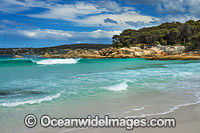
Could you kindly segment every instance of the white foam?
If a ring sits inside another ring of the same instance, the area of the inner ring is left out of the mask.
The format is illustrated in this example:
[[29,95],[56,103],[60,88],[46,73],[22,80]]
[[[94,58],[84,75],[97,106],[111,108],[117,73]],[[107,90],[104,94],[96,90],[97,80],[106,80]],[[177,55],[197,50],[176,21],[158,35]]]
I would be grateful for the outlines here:
[[142,108],[138,108],[132,109],[135,111],[139,111],[144,109],[144,107],[140,107]]
[[194,103],[189,103],[173,106],[175,107],[169,108],[169,110],[168,111],[159,113],[151,114],[143,114],[136,116],[128,116],[124,118],[131,118],[146,117],[151,116],[164,115],[174,112],[174,111],[179,109],[180,107],[184,107],[198,104],[200,103],[200,101],[198,101]]
[[111,91],[122,91],[127,90],[128,86],[126,82],[122,82],[122,83],[108,87],[104,88]]
[[77,60],[73,59],[46,59],[44,60],[36,61],[36,64],[44,65],[48,65],[61,64],[76,64],[77,62]]
[[134,108],[130,110],[126,111],[125,110],[125,114],[127,114],[133,111],[139,111],[144,110],[144,107],[140,107],[142,108]]
[[50,101],[54,99],[59,98],[61,94],[59,93],[53,96],[49,96],[36,100],[23,101],[19,102],[9,103],[4,103],[0,104],[0,106],[9,107],[13,107],[26,104],[33,104],[40,103],[46,101]]

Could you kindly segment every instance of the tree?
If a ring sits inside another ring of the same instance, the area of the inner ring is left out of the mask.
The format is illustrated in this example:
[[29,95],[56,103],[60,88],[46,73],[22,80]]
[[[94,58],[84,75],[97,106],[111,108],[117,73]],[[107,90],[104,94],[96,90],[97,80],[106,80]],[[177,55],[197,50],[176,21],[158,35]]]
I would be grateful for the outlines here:
[[123,45],[127,47],[131,46],[129,45],[132,44],[132,40],[131,36],[123,36],[122,39]]
[[175,28],[173,28],[169,30],[168,38],[169,36],[168,42],[171,44],[176,44],[178,42],[180,34],[179,30]]
[[113,44],[117,46],[119,46],[119,44],[127,47],[132,46],[137,46],[137,44],[146,44],[149,46],[153,46],[159,42],[162,45],[172,45],[178,43],[186,45],[187,44],[191,43],[191,46],[193,43],[196,47],[197,43],[199,45],[198,39],[200,31],[200,20],[198,21],[190,20],[184,23],[176,22],[168,23],[164,23],[158,26],[151,27],[139,29],[139,30],[128,29],[123,31],[120,35],[114,35],[113,38]]
[[118,47],[120,43],[120,35],[115,35],[111,38],[113,39],[112,43],[113,42],[114,47]]
[[180,26],[179,29],[179,30],[181,34],[181,39],[182,39],[184,44],[185,44],[187,40],[191,33],[191,28],[190,24],[184,24]]
[[199,48],[200,46],[200,32],[195,35],[193,35],[193,36],[188,39],[191,40],[192,43],[195,48]]

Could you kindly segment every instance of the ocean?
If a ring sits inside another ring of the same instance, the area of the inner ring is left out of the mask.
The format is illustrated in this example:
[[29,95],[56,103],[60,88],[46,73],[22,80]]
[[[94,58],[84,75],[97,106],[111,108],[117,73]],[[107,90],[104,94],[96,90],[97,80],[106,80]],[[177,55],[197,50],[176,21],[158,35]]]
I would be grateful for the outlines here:
[[[38,116],[47,114],[57,118],[87,117],[89,115],[97,115],[101,116],[108,115],[111,117],[141,117],[166,114],[175,111],[180,107],[200,103],[200,61],[190,61],[170,60],[160,61],[156,60],[134,59],[46,59],[35,57],[29,57],[21,59],[15,59],[8,56],[0,56],[0,120],[1,129],[6,131],[9,127],[10,131],[24,131],[23,118],[28,114],[34,114]],[[9,124],[13,125],[11,129]]]

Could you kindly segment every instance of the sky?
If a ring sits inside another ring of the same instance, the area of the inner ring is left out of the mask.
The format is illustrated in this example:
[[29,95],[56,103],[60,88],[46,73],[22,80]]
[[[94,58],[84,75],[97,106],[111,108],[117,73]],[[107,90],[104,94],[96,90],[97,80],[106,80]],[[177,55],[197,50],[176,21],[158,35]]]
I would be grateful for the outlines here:
[[126,29],[139,29],[145,27],[155,26],[165,22],[171,22],[175,21],[184,22],[191,19],[196,20],[200,20],[200,0],[77,0],[7,0],[0,0],[0,48],[33,47],[41,47],[54,46],[66,44],[86,43],[105,44],[111,44],[113,35],[119,34]]

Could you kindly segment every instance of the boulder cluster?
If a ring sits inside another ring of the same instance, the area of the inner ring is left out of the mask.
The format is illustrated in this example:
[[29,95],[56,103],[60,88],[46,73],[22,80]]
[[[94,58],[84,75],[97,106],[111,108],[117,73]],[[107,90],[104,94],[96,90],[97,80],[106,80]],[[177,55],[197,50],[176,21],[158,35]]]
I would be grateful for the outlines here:
[[46,53],[42,56],[45,58],[136,58],[155,57],[159,57],[171,55],[179,55],[184,53],[185,51],[185,47],[183,46],[157,46],[155,47],[142,49],[138,47],[122,48],[114,48],[112,47],[108,48],[104,48],[100,50],[88,49],[89,50],[82,49],[68,50],[67,54],[61,54],[63,55],[56,54],[52,54]]
[[15,56],[12,57],[14,58],[24,58],[24,57],[19,55],[15,55]]
[[[133,47],[127,48],[128,47],[120,48],[113,48],[115,47],[104,48],[100,50],[90,49],[76,49],[74,50],[70,49],[66,49],[67,53],[63,54],[53,54],[48,52],[43,55],[40,55],[44,58],[93,58],[97,59],[106,58],[144,58],[150,60],[200,60],[200,56],[198,51],[185,52],[188,50],[183,46],[163,46],[159,45],[154,47],[148,48]],[[23,56],[16,55],[12,57],[15,58],[23,58]]]

